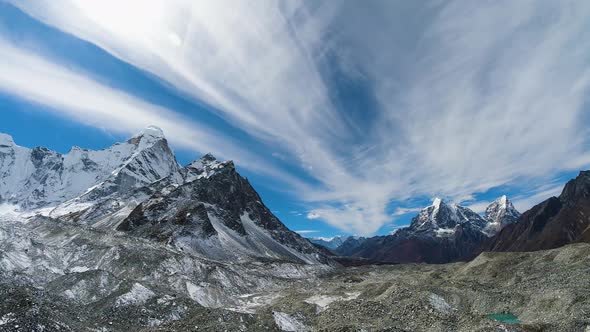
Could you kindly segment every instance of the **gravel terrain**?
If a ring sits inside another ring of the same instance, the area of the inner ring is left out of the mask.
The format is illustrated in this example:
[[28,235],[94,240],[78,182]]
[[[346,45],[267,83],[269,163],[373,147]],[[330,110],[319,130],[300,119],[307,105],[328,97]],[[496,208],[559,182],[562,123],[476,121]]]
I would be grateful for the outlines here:
[[[193,257],[167,245],[122,235],[112,236],[96,230],[48,223],[22,225],[5,221],[0,231],[0,331],[353,331],[590,331],[590,244],[574,244],[551,250],[527,253],[483,253],[471,262],[439,265],[414,264],[350,267],[346,268],[306,265],[273,260],[250,262],[222,262]],[[497,321],[487,317],[496,314],[513,314],[519,323],[514,324]]]

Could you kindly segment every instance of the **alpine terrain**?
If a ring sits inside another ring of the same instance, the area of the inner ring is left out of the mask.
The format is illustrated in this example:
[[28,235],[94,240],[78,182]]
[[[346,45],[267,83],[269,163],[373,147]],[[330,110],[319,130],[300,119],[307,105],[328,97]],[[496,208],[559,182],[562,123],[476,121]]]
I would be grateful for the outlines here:
[[[584,172],[568,183],[559,198],[551,198],[521,215],[505,195],[493,202],[482,216],[467,208],[436,199],[416,216],[409,226],[390,235],[367,238],[353,236],[307,240],[289,229],[269,210],[248,180],[240,175],[232,161],[222,161],[209,154],[181,167],[161,130],[153,125],[124,142],[96,151],[74,147],[64,155],[42,147],[30,149],[17,145],[9,135],[0,134],[0,331],[409,331],[588,331],[590,327],[590,272],[590,249],[588,236],[590,172]],[[471,260],[449,264],[406,264],[372,265],[376,263],[444,263]],[[512,252],[479,252],[483,250]]]

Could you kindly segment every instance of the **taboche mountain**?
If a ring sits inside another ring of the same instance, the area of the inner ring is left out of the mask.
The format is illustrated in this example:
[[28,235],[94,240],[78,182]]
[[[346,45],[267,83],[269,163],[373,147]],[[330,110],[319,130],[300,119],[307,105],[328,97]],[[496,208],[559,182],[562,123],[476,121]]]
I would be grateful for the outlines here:
[[520,214],[506,196],[502,196],[488,206],[483,217],[468,208],[453,204],[448,204],[438,198],[434,200],[432,205],[423,209],[412,221],[409,227],[399,229],[390,235],[367,238],[350,237],[332,250],[338,255],[355,257],[367,259],[371,262],[406,263],[416,262],[437,263],[444,263],[470,259],[486,241],[504,227],[517,222]]
[[221,162],[208,154],[184,167],[179,165],[160,128],[151,126],[124,142],[115,144],[107,149],[96,151],[74,147],[65,155],[40,147],[29,149],[16,145],[10,136],[0,133],[0,202],[18,205],[21,210],[51,218],[90,226],[97,229],[116,230],[135,236],[173,245],[181,250],[212,259],[235,259],[268,258],[307,263],[327,263],[326,259],[316,247],[296,233],[291,231],[273,215],[247,180],[237,172],[232,161]]

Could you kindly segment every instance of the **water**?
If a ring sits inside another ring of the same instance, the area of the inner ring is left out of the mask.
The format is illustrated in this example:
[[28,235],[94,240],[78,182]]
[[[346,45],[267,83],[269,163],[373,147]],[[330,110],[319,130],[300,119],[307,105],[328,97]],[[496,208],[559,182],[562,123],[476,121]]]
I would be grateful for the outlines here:
[[506,323],[511,324],[518,324],[521,322],[520,321],[517,316],[516,316],[512,314],[493,314],[485,316],[487,317],[487,318]]

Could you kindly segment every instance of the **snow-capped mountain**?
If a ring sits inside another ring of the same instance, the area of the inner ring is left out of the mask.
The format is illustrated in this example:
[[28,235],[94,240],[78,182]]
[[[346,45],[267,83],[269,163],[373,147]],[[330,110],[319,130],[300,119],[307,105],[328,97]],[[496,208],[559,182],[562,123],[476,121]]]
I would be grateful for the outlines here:
[[341,246],[350,236],[346,236],[338,235],[340,236],[326,237],[316,237],[308,238],[308,240],[315,244],[323,246],[329,249],[334,250]]
[[516,223],[521,215],[516,209],[506,195],[503,195],[490,204],[486,209],[484,216],[484,220],[488,221],[484,231],[488,236],[492,236],[498,233],[501,229],[510,224]]
[[148,184],[156,180],[169,176],[180,169],[160,129],[149,126],[145,131],[122,143],[118,143],[106,149],[95,151],[74,147],[65,155],[40,147],[29,149],[16,145],[10,136],[1,133],[0,140],[0,201],[19,205],[21,209],[29,210],[44,207],[54,207],[74,199],[79,203],[86,203],[90,201],[103,198],[116,192],[122,192]]
[[413,218],[409,227],[412,232],[425,236],[429,236],[444,237],[449,236],[455,233],[458,227],[468,227],[480,231],[486,227],[486,221],[479,215],[470,209],[454,204],[448,204],[439,198],[435,198],[432,205],[423,209],[417,216]]
[[[49,217],[68,219],[75,221],[82,221],[88,224],[109,227],[118,223],[140,202],[148,198],[159,186],[153,187],[159,182],[165,180],[171,183],[178,183],[182,181],[181,169],[161,130],[153,125],[123,143],[118,143],[105,150],[108,156],[119,151],[125,151],[125,158],[101,181],[85,190],[81,195],[66,201],[49,210]],[[94,152],[85,150],[84,154]],[[81,149],[72,149],[79,152]]]
[[227,258],[248,259],[257,257],[289,260],[297,262],[316,263],[327,261],[311,243],[287,228],[268,210],[249,182],[237,173],[232,161],[219,161],[208,154],[184,167],[180,167],[160,128],[151,126],[125,142],[115,144],[107,149],[96,151],[74,147],[65,155],[42,148],[29,149],[16,145],[11,137],[4,134],[0,135],[0,202],[16,205],[30,216],[41,215],[62,221],[78,223],[109,231],[117,229],[130,235],[145,237],[170,244],[206,258]]
[[444,263],[453,261],[469,259],[487,239],[504,226],[517,221],[518,213],[504,195],[489,206],[484,218],[468,208],[455,204],[449,204],[438,198],[434,199],[432,205],[422,209],[420,213],[412,219],[411,224],[407,227],[401,228],[391,235],[368,238],[360,244],[345,252],[341,248],[336,251],[341,254],[365,258],[375,261],[394,262],[413,262]]

